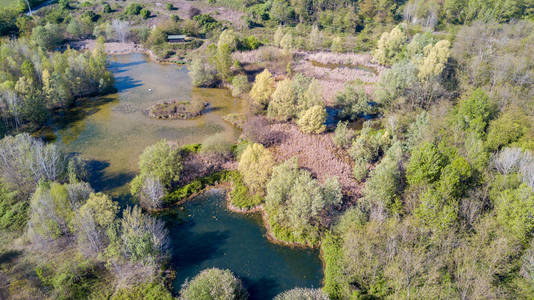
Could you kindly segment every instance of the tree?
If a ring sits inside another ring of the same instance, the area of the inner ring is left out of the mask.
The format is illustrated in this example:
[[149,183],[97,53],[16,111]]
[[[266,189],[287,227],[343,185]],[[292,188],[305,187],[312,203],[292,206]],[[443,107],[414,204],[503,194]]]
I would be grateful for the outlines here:
[[327,225],[321,217],[327,213],[329,209],[342,203],[341,187],[337,179],[333,178],[327,179],[321,187],[318,181],[312,178],[310,173],[304,170],[299,170],[296,158],[292,158],[277,166],[273,170],[273,174],[267,185],[267,194],[265,200],[265,208],[275,235],[282,240],[293,241],[297,240],[303,243],[315,244],[318,240],[318,227],[323,223]]
[[371,171],[366,183],[363,191],[365,202],[369,211],[380,211],[389,212],[395,209],[402,186],[401,185],[401,171],[399,165],[399,158],[397,153],[401,145],[395,144],[391,148],[386,155],[373,171]]
[[301,113],[300,117],[297,121],[297,125],[298,125],[302,132],[310,134],[311,133],[319,134],[323,132],[327,128],[324,124],[326,120],[326,111],[324,106],[317,105]]
[[61,41],[62,43],[63,37],[63,33],[58,25],[49,23],[43,26],[39,26],[35,27],[32,31],[31,38],[34,41],[40,46],[48,50],[50,50],[58,46]]
[[145,208],[150,209],[156,209],[162,207],[162,200],[166,193],[165,189],[157,177],[153,176],[147,176],[144,181],[144,183],[141,192],[141,200],[140,204]]
[[172,147],[168,144],[166,140],[162,140],[157,143],[146,148],[140,156],[139,165],[140,173],[132,180],[131,189],[132,194],[137,194],[141,191],[144,181],[147,176],[153,176],[157,178],[165,188],[171,188],[173,183],[177,182],[179,180],[182,167],[181,155],[179,150]]
[[439,179],[443,168],[444,168],[447,163],[447,157],[444,156],[433,143],[428,143],[428,142],[420,145],[413,150],[407,169],[407,176],[408,182],[412,185],[432,183]]
[[296,114],[297,94],[293,87],[293,82],[287,78],[277,84],[276,89],[272,95],[272,99],[269,103],[268,109],[267,113],[268,117],[279,120],[287,120],[291,118]]
[[194,57],[191,63],[189,75],[191,76],[193,85],[199,87],[211,87],[215,85],[218,81],[217,76],[217,68],[212,64],[206,60],[199,57]]
[[332,138],[335,145],[342,148],[347,148],[351,145],[353,140],[356,135],[355,131],[347,127],[348,126],[348,122],[347,121],[343,122],[340,121],[337,125],[335,132],[334,130],[334,135]]
[[64,179],[67,170],[67,160],[64,154],[53,144],[47,145],[40,140],[32,137],[28,134],[18,134],[20,135],[6,137],[0,141],[0,168],[1,178],[9,185],[15,187],[20,191],[24,193],[31,193],[36,185],[40,180],[51,181]]
[[130,26],[128,21],[124,21],[117,19],[113,19],[111,23],[111,28],[115,36],[116,40],[123,43],[126,42],[129,36],[130,32]]
[[249,84],[247,76],[245,75],[239,74],[241,75],[234,76],[232,80],[232,86],[231,88],[233,97],[239,97],[243,95],[248,93],[250,89],[250,84]]
[[283,292],[275,297],[274,300],[328,300],[330,299],[323,291],[319,289],[300,288],[296,288],[291,290]]
[[384,32],[379,40],[377,45],[377,49],[373,53],[373,58],[379,63],[383,65],[390,65],[396,62],[402,55],[405,44],[407,38],[403,25],[399,24],[389,32]]
[[273,42],[275,46],[279,47],[280,45],[280,43],[284,35],[283,30],[281,26],[279,26],[275,32],[273,38]]
[[256,105],[266,107],[269,103],[271,97],[275,89],[274,84],[274,79],[268,69],[266,69],[256,76],[254,83],[250,92],[250,96]]
[[248,297],[248,293],[243,286],[240,280],[229,270],[223,270],[215,268],[206,269],[201,272],[190,281],[185,283],[180,291],[181,299],[188,300],[210,300],[214,299],[225,300],[246,300]]
[[424,58],[418,68],[419,72],[418,76],[420,80],[426,80],[431,77],[435,76],[439,76],[443,71],[448,60],[450,55],[450,42],[447,40],[442,40],[433,45],[427,45],[424,49]]
[[272,19],[281,24],[284,24],[288,22],[291,18],[293,14],[293,9],[289,6],[287,1],[278,0],[274,0],[269,13],[269,14]]
[[231,74],[232,61],[231,52],[230,46],[227,44],[222,44],[217,48],[216,59],[216,64],[219,74],[223,81],[228,82],[230,78]]
[[480,135],[484,134],[488,123],[495,113],[495,107],[485,92],[480,89],[476,89],[471,95],[471,96],[460,101],[458,112],[458,116],[460,124],[464,129],[468,129]]
[[226,44],[229,48],[230,52],[234,51],[237,48],[238,42],[237,34],[231,29],[226,29],[220,34],[219,39],[217,44],[217,48],[219,48]]
[[118,211],[118,205],[107,196],[107,195],[100,193],[95,194],[91,193],[86,202],[77,212],[75,220],[75,225],[77,233],[78,242],[78,246],[81,252],[88,256],[96,256],[101,255],[107,246],[108,242],[106,232],[111,225],[115,222],[116,215]]
[[47,242],[54,240],[69,233],[69,227],[73,218],[74,214],[68,198],[68,192],[65,186],[54,182],[51,183],[42,181],[37,188],[31,199],[30,210],[30,218],[28,222],[28,235],[34,244],[40,246],[45,246]]
[[373,105],[371,104],[371,100],[363,88],[355,86],[348,84],[346,84],[343,91],[338,93],[335,98],[336,105],[341,108],[338,114],[340,118],[345,119],[354,120],[359,117],[363,114],[370,114],[374,112]]
[[140,263],[144,265],[153,265],[159,263],[167,255],[168,239],[168,233],[163,222],[150,216],[143,214],[139,207],[135,206],[126,209],[120,222],[120,226],[115,228],[116,232],[110,236],[111,243],[108,249],[108,253],[122,256],[132,263]]
[[269,150],[264,148],[261,144],[252,144],[248,146],[240,157],[238,169],[241,174],[246,185],[248,186],[252,193],[258,193],[262,194],[266,183],[270,176],[274,163],[274,159]]
[[531,216],[534,215],[534,194],[531,188],[524,184],[522,184],[518,189],[509,189],[502,191],[499,197],[495,201],[495,210],[497,215],[497,219],[500,224],[506,228],[506,230],[522,241],[526,241],[534,228],[534,221]]

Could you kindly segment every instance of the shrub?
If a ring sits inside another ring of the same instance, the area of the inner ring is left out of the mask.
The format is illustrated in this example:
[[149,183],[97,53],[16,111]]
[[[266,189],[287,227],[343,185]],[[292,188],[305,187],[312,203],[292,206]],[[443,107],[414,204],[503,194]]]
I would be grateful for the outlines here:
[[250,89],[250,84],[249,84],[247,76],[245,75],[239,74],[241,75],[234,76],[232,80],[232,84],[231,89],[233,98],[234,97],[239,97],[243,95],[248,93]]
[[327,300],[331,299],[320,289],[300,288],[296,288],[291,290],[284,292],[276,296],[273,300]]
[[171,3],[166,3],[165,8],[166,6],[166,10],[173,10],[175,9],[173,4]]
[[338,112],[338,116],[343,119],[347,119],[354,120],[359,117],[363,114],[369,114],[375,112],[372,103],[371,105],[371,100],[367,94],[362,88],[347,84],[344,88],[343,92],[338,93],[335,98],[336,105],[341,109]]
[[110,4],[106,3],[103,6],[103,13],[109,13],[113,12],[112,8],[111,8]]
[[226,157],[231,155],[232,149],[232,144],[229,140],[227,135],[222,134],[217,134],[206,138],[202,143],[201,152],[206,152],[215,153]]
[[244,182],[248,186],[252,193],[262,193],[266,183],[270,176],[274,163],[274,159],[271,153],[260,144],[250,144],[245,150],[241,156],[239,162],[239,171],[243,177]]
[[143,19],[147,19],[149,18],[151,14],[150,10],[149,10],[145,8],[144,8],[142,9],[141,9],[139,13],[140,15]]
[[356,180],[360,182],[362,182],[367,176],[369,171],[368,170],[367,162],[362,158],[356,160],[354,166],[353,171],[353,175]]
[[352,143],[353,140],[356,135],[355,131],[347,127],[348,123],[349,122],[338,122],[336,129],[334,132],[333,141],[335,145],[341,148],[345,148],[349,147]]
[[254,207],[260,204],[264,200],[259,194],[251,195],[248,188],[244,183],[241,175],[238,172],[234,177],[233,175],[231,180],[232,188],[230,194],[231,204],[237,207],[242,208],[249,208]]
[[202,271],[190,281],[185,283],[180,291],[181,299],[188,300],[210,300],[214,299],[227,300],[244,300],[248,298],[248,294],[239,279],[233,275],[231,271],[227,270],[223,270],[215,268],[211,268]]
[[274,84],[274,79],[268,69],[266,69],[256,76],[254,83],[249,94],[252,99],[256,105],[265,107],[269,102],[272,95],[275,89]]
[[16,198],[16,192],[12,192],[8,191],[4,185],[0,183],[0,229],[6,229],[14,231],[23,229],[26,224],[28,216],[28,203],[25,201],[21,201]]
[[327,128],[324,124],[326,120],[326,111],[324,106],[316,105],[305,111],[301,113],[300,117],[297,121],[297,124],[302,132],[307,134],[313,133],[318,134],[323,132]]
[[143,284],[128,288],[120,289],[114,293],[110,300],[131,300],[135,299],[152,300],[171,300],[175,299],[170,292],[165,286],[164,284],[155,282],[144,283]]
[[140,4],[136,3],[130,3],[123,12],[127,15],[139,15],[141,11],[143,8]]

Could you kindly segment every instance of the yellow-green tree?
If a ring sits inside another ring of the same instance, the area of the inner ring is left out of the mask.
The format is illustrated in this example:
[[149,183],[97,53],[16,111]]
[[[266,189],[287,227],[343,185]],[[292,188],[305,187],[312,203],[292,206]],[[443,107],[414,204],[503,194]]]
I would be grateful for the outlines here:
[[252,99],[256,105],[265,106],[269,103],[270,98],[275,90],[274,83],[274,79],[268,69],[266,69],[255,77],[255,81],[249,94]]
[[392,32],[384,32],[381,36],[376,49],[373,54],[373,58],[379,63],[383,65],[389,65],[394,63],[398,55],[402,53],[403,46],[404,46],[407,39],[406,33],[404,31],[404,27],[400,24],[390,31]]
[[426,80],[434,76],[440,75],[444,69],[450,55],[450,42],[447,40],[441,40],[433,46],[428,44],[424,49],[424,54],[425,56],[418,68],[419,71],[418,76],[420,80]]
[[287,78],[282,81],[278,83],[275,91],[272,96],[272,99],[268,107],[268,117],[283,121],[292,118],[296,113],[296,108],[297,94],[294,89],[292,80]]
[[262,194],[265,186],[271,174],[274,163],[274,159],[269,150],[265,148],[260,144],[250,144],[245,150],[241,156],[239,163],[238,169],[242,176],[245,183],[249,188],[252,193],[258,193]]
[[307,133],[313,133],[318,134],[323,132],[326,128],[324,124],[326,120],[326,111],[324,107],[320,105],[316,105],[301,113],[300,117],[297,122],[297,124],[302,132]]

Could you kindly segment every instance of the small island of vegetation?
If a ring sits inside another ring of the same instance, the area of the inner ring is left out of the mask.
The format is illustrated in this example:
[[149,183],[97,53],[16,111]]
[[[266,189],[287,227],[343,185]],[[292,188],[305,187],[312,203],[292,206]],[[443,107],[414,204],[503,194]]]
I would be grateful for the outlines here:
[[152,118],[158,119],[175,120],[180,119],[184,120],[189,119],[200,116],[205,109],[209,108],[209,102],[193,101],[167,100],[150,106],[147,110],[147,114]]

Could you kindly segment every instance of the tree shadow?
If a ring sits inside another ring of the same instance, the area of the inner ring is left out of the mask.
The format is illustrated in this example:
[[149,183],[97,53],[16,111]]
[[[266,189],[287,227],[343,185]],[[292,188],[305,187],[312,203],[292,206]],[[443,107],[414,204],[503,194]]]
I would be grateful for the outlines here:
[[67,128],[71,123],[76,122],[82,120],[91,115],[94,114],[100,110],[99,107],[104,104],[111,102],[115,100],[115,98],[106,96],[91,98],[86,98],[78,100],[76,104],[71,107],[64,109],[59,109],[53,116],[51,123],[55,129],[59,129],[59,130]]
[[110,61],[109,66],[109,70],[114,74],[122,73],[123,72],[128,71],[128,68],[134,66],[140,65],[146,63],[144,60],[139,60],[141,61],[137,61],[125,63],[117,61]]
[[89,174],[88,181],[96,192],[106,191],[114,189],[123,186],[131,181],[135,176],[134,172],[111,174],[105,174],[105,170],[110,164],[109,162],[100,160],[89,160],[87,163],[87,170]]
[[13,262],[13,260],[14,260],[21,255],[22,255],[22,251],[16,250],[9,250],[0,254],[0,265]]
[[118,76],[120,77],[115,77],[115,87],[116,87],[118,91],[122,91],[142,86],[143,84],[141,80],[137,80],[135,79],[130,76]]
[[243,282],[249,293],[249,298],[247,299],[254,300],[273,299],[277,294],[281,292],[280,287],[277,283],[275,279],[271,278],[262,277],[262,278],[255,280],[251,280],[246,278],[242,278]]

